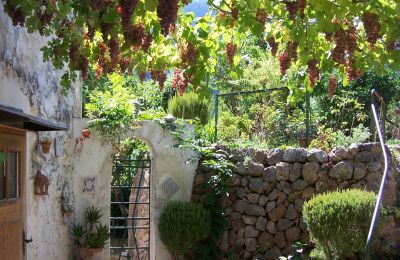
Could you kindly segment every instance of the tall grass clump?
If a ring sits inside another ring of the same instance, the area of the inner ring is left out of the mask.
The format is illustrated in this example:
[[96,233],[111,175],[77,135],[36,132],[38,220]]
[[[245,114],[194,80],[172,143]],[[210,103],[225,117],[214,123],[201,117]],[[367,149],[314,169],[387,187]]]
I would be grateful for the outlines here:
[[178,118],[187,119],[199,119],[199,120],[203,126],[208,122],[209,118],[209,105],[207,99],[201,98],[195,93],[191,92],[189,93],[185,93],[181,96],[175,96],[170,99],[168,103],[168,112],[174,116]]

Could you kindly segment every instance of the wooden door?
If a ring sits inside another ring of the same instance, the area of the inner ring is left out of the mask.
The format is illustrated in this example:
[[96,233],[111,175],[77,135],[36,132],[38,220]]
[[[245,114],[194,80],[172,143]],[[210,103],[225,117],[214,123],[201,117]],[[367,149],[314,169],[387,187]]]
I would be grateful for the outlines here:
[[24,223],[24,200],[25,196],[24,192],[25,164],[25,139],[26,133],[21,130],[0,126],[0,259],[20,260],[24,258],[24,241],[23,237]]

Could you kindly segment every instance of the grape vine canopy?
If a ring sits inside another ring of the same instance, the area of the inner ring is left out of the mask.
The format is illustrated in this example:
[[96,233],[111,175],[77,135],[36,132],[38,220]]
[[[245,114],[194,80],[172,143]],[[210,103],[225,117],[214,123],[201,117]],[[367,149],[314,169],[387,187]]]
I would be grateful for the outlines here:
[[174,71],[173,85],[182,93],[189,83],[201,90],[221,59],[226,59],[234,71],[239,68],[241,42],[251,36],[268,45],[272,55],[279,59],[282,78],[292,64],[306,68],[308,75],[305,79],[305,84],[313,87],[319,79],[322,72],[331,73],[330,85],[335,85],[338,79],[348,82],[358,78],[367,70],[372,68],[379,72],[389,69],[400,70],[400,2],[396,0],[224,0],[215,1],[208,0],[209,11],[205,16],[196,18],[193,13],[186,13],[181,10],[190,0],[33,0],[3,0],[4,9],[11,18],[15,26],[25,26],[29,32],[38,32],[49,37],[48,44],[42,48],[44,60],[51,60],[57,69],[68,68],[61,81],[62,85],[67,88],[72,80],[76,80],[76,71],[81,71],[83,79],[87,78],[88,66],[93,65],[97,76],[114,72],[125,72],[136,73],[143,79],[146,72],[150,72],[152,79],[158,81],[161,89],[166,79],[166,71]]

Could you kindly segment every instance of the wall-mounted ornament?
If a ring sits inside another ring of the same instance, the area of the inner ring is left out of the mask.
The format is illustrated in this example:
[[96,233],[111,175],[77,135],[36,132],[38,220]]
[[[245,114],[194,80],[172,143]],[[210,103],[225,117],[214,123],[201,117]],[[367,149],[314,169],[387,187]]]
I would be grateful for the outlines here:
[[73,198],[72,191],[71,187],[68,182],[65,182],[63,186],[62,195],[61,200],[62,198],[62,204],[61,202],[62,208],[62,212],[64,216],[64,224],[66,224],[72,219],[73,213]]
[[41,146],[43,154],[48,154],[50,150],[51,146],[52,143],[50,139],[43,139],[45,140],[41,140],[39,143]]
[[96,177],[94,176],[90,176],[92,177],[83,177],[82,180],[82,189],[81,189],[83,193],[90,193],[95,192],[96,182]]
[[91,131],[88,129],[83,129],[79,138],[76,139],[74,151],[77,153],[81,152],[83,148],[83,140],[84,140],[91,137]]
[[38,171],[35,177],[34,186],[34,194],[39,195],[48,195],[48,188],[49,182],[48,178],[39,171]]

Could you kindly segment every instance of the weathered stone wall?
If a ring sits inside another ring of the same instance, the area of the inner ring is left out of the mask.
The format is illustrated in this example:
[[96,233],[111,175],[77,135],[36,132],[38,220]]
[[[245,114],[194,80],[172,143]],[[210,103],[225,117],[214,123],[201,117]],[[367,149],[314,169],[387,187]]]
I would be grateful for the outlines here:
[[[323,151],[314,149],[308,151],[302,148],[284,150],[280,149],[273,149],[268,151],[240,150],[232,150],[219,147],[214,149],[219,153],[223,154],[235,164],[234,175],[230,182],[231,191],[229,197],[221,202],[225,210],[226,218],[230,225],[223,235],[220,246],[224,252],[240,252],[240,258],[249,259],[277,259],[282,255],[287,255],[293,251],[292,244],[297,241],[308,241],[309,237],[306,225],[302,219],[301,215],[303,203],[317,193],[344,188],[365,188],[369,190],[377,191],[380,184],[384,162],[379,143],[364,144],[354,145],[347,149],[335,149],[328,154]],[[212,176],[213,172],[200,164],[194,181],[192,199],[197,202],[206,191],[200,186]],[[384,200],[385,205],[395,206],[398,189],[396,179],[397,172],[391,163],[389,179],[385,187]],[[391,227],[386,229],[392,233],[391,237],[386,232],[382,237],[400,241],[393,233],[400,234],[400,225],[391,220]],[[386,241],[386,246],[396,246],[395,241]]]

